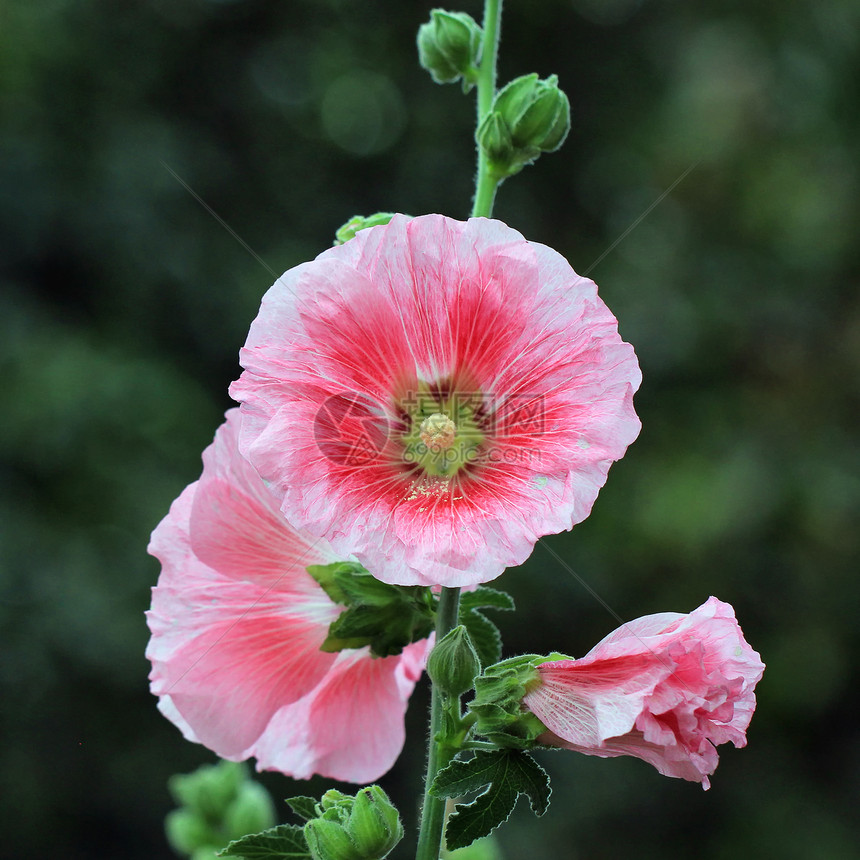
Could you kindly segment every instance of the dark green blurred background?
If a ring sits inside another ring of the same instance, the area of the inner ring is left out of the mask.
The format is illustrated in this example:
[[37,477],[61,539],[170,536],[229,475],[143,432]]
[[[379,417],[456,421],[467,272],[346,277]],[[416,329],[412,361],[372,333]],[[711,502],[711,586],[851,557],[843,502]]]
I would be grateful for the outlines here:
[[[149,533],[184,486],[199,475],[201,451],[219,425],[243,340],[271,275],[168,171],[173,170],[277,273],[319,253],[352,214],[388,210],[468,215],[473,167],[473,98],[433,84],[416,62],[413,35],[433,4],[383,0],[151,0],[7,0],[0,11],[2,342],[2,779],[5,817],[0,854],[31,858],[169,858],[162,831],[168,775],[214,759],[160,716],[147,688],[145,611],[159,566],[144,553]],[[661,776],[640,761],[546,755],[555,786],[553,807],[542,822],[520,809],[502,835],[506,858],[849,858],[858,857],[858,655],[860,466],[857,443],[860,342],[857,155],[860,149],[860,7],[855,0],[507,0],[499,83],[524,72],[557,73],[572,102],[574,130],[561,152],[545,157],[501,188],[495,213],[530,238],[557,248],[583,273],[687,168],[696,167],[592,272],[645,372],[636,406],[645,426],[583,525],[545,541],[624,620],[662,610],[691,611],[712,593],[734,605],[748,638],[768,664],[746,750],[725,749],[710,792]],[[527,564],[498,581],[518,598],[519,613],[501,619],[508,651],[585,652],[617,622],[540,544]],[[414,697],[407,751],[382,784],[399,799],[410,827],[420,786],[427,693],[423,686]],[[276,799],[323,789],[269,774],[263,778]],[[480,18],[479,1],[458,7]]]

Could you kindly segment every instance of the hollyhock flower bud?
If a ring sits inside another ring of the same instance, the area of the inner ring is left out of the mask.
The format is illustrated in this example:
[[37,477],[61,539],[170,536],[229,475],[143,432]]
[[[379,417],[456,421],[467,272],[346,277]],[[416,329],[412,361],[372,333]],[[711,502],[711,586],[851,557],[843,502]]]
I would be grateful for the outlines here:
[[383,790],[378,785],[372,785],[358,792],[351,810],[347,827],[347,831],[363,858],[381,858],[386,856],[402,838],[404,832],[397,810]]
[[484,151],[490,163],[502,174],[507,175],[510,167],[516,163],[517,152],[513,144],[510,127],[503,117],[499,112],[491,110],[485,116],[476,130],[476,142]]
[[364,860],[361,855],[341,825],[333,821],[324,819],[314,819],[304,824],[304,833],[312,860]]
[[643,759],[665,775],[700,782],[706,790],[718,762],[717,746],[730,740],[737,747],[746,746],[746,731],[755,708],[754,689],[765,668],[758,655],[745,640],[731,606],[713,597],[690,614],[666,613],[644,617],[621,626],[580,659],[547,660],[536,667],[538,680],[527,688],[521,704],[547,728],[536,740],[541,743],[602,757],[629,755]]
[[436,644],[428,659],[427,670],[432,682],[448,695],[459,696],[472,688],[475,679],[481,668],[479,659],[465,626],[458,625]]
[[354,798],[333,790],[326,792],[317,807],[321,817],[309,820],[304,827],[304,833],[313,860],[383,860],[404,836],[398,812],[382,789],[376,784],[361,790]]
[[620,458],[641,428],[631,399],[642,378],[631,346],[620,339],[615,319],[598,296],[596,284],[576,274],[560,255],[492,219],[476,218],[464,223],[435,214],[409,219],[398,214],[386,225],[361,230],[354,238],[285,273],[266,294],[239,358],[245,370],[230,390],[243,409],[239,448],[273,492],[287,521],[329,542],[336,553],[352,555],[379,580],[400,585],[466,586],[488,581],[527,558],[539,536],[568,529],[587,516],[612,462]]
[[[373,657],[368,643],[380,641],[379,623],[374,616],[369,627],[352,623],[344,634],[356,635],[361,647],[331,644],[331,629],[349,610],[329,595],[308,568],[331,575],[330,588],[351,589],[350,562],[343,565],[327,543],[298,531],[287,523],[268,487],[238,451],[239,410],[232,410],[204,455],[201,479],[187,487],[154,532],[149,549],[163,565],[147,618],[152,635],[146,654],[152,663],[151,690],[159,699],[159,708],[190,740],[203,743],[223,758],[236,761],[255,756],[258,769],[273,769],[301,779],[316,774],[363,784],[379,777],[391,767],[404,743],[404,715],[407,701],[422,670],[430,642],[425,638],[407,645],[421,617],[398,611],[396,601],[389,592],[379,598],[376,580],[364,574],[372,587],[355,587],[355,601],[385,602],[382,608],[405,620],[397,644],[383,636],[386,657]],[[205,784],[194,796],[220,798],[220,786]]]
[[491,111],[478,129],[477,140],[486,153],[492,167],[503,176],[515,173],[524,165],[531,162],[543,152],[553,152],[561,146],[570,129],[570,107],[568,97],[557,87],[557,76],[553,75],[542,81],[535,73],[514,79],[495,96]]
[[435,9],[431,13],[430,21],[419,28],[417,39],[420,63],[437,83],[452,83],[463,77],[466,91],[474,81],[475,71],[479,61],[482,38],[482,29],[468,14]]

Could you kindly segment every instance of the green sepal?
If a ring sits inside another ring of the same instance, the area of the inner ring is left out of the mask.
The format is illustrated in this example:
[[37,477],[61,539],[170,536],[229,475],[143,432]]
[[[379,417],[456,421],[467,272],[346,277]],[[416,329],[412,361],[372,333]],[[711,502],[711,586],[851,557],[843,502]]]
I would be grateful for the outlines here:
[[496,167],[500,173],[510,174],[512,165],[516,163],[516,152],[513,145],[510,128],[502,116],[498,111],[492,110],[487,113],[476,130],[475,137],[477,143],[485,153],[490,164]]
[[399,654],[409,644],[429,636],[435,625],[435,599],[429,588],[421,586],[399,586],[387,584],[376,579],[356,562],[337,562],[329,565],[312,565],[307,568],[310,575],[316,580],[331,599],[346,608],[330,626],[327,637],[321,646],[321,651],[332,652],[369,646],[374,656],[385,657]]
[[537,745],[537,738],[547,730],[536,716],[522,707],[522,699],[539,679],[536,666],[548,658],[535,655],[525,655],[506,660],[488,667],[475,681],[475,696],[468,706],[469,711],[476,717],[475,732],[486,737],[499,747],[528,749]]
[[548,809],[551,791],[548,774],[525,752],[507,749],[480,751],[467,761],[454,761],[438,773],[430,789],[432,795],[439,798],[456,798],[484,789],[470,804],[456,804],[454,812],[449,819],[446,831],[446,844],[451,849],[461,848],[490,833],[507,820],[514,808],[519,795],[524,794],[528,797],[532,811],[539,817]]
[[221,857],[245,858],[243,860],[310,860],[311,854],[301,826],[283,824],[260,833],[245,836],[232,842],[217,855]]
[[316,818],[304,824],[304,834],[311,857],[315,860],[363,860],[362,856],[340,823],[326,818]]
[[397,810],[381,787],[372,785],[361,790],[356,794],[347,825],[346,830],[362,858],[382,858],[388,855],[403,837],[404,832]]
[[351,218],[336,231],[334,245],[341,245],[353,238],[360,231],[370,227],[384,225],[389,223],[396,213],[386,212],[378,212],[369,216],[356,215]]

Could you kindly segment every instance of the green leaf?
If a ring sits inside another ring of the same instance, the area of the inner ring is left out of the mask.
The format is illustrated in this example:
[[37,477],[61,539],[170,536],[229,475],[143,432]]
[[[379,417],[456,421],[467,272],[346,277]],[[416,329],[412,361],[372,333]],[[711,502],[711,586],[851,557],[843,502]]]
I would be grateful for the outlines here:
[[461,593],[460,602],[461,609],[469,610],[488,607],[504,610],[513,610],[515,606],[513,598],[505,592],[482,585],[473,591]]
[[304,820],[308,820],[317,817],[316,805],[317,801],[313,797],[303,796],[296,796],[285,800],[295,815]]
[[501,659],[502,645],[501,636],[495,624],[479,612],[475,611],[460,612],[460,621],[467,630],[473,646],[483,667],[496,663]]
[[455,761],[439,772],[431,788],[431,795],[442,798],[455,798],[486,788],[475,800],[468,804],[458,804],[448,823],[445,835],[449,849],[465,847],[475,840],[487,835],[508,819],[520,794],[526,794],[534,814],[541,816],[547,811],[551,791],[547,773],[525,752],[509,749],[480,751],[467,761]]
[[355,649],[369,645],[374,656],[385,657],[398,654],[409,644],[429,636],[435,624],[435,600],[428,588],[420,586],[397,586],[378,581],[359,564],[348,562],[338,562],[328,565],[313,565],[306,568],[331,599],[345,608],[330,626],[328,635],[320,649],[327,652],[336,652],[346,649]]
[[476,840],[489,834],[508,819],[515,806],[518,795],[514,792],[495,792],[490,787],[470,804],[457,806],[449,819],[446,830],[446,845],[454,849],[466,847]]
[[479,587],[475,591],[463,593],[460,598],[460,622],[466,627],[474,647],[478,654],[483,668],[498,662],[501,658],[502,646],[501,637],[495,624],[484,616],[480,609],[490,608],[507,611],[514,609],[514,601],[507,593],[487,587]]
[[245,860],[309,860],[311,855],[301,826],[285,824],[257,834],[246,836],[229,844],[218,856],[241,858]]

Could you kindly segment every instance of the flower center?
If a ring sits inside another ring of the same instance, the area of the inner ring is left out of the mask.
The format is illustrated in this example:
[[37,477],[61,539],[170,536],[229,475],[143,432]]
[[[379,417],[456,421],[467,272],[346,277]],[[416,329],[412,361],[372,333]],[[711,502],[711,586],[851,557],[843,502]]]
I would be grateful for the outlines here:
[[418,467],[427,477],[450,478],[466,465],[478,459],[479,449],[484,441],[484,436],[475,413],[476,403],[475,396],[448,391],[443,394],[428,388],[417,392],[402,400],[402,408],[408,418],[408,428],[401,438],[404,462]]
[[457,429],[456,425],[448,416],[443,413],[436,412],[423,419],[419,428],[419,435],[422,442],[428,449],[445,450],[450,449],[455,442]]

